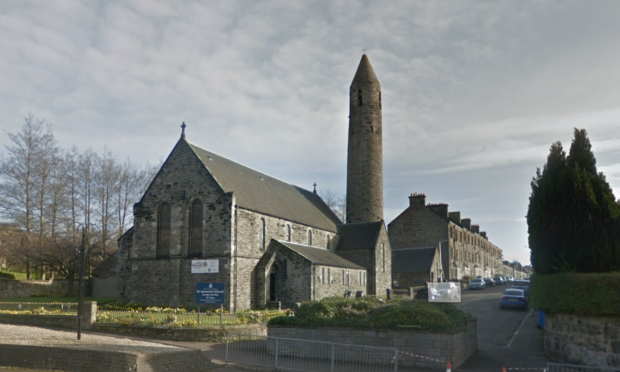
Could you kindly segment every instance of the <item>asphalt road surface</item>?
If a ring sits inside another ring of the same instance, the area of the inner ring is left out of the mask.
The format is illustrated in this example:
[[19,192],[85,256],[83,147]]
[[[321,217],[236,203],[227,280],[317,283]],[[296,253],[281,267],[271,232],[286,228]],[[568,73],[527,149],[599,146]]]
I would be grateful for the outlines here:
[[530,309],[526,311],[514,309],[500,310],[500,301],[503,291],[511,286],[508,285],[501,285],[481,290],[462,290],[462,302],[457,307],[477,317],[478,345],[479,351],[456,371],[462,372],[477,371],[502,371],[502,367],[513,368],[538,368],[543,369],[550,360],[544,355],[543,332],[536,327],[537,313]]

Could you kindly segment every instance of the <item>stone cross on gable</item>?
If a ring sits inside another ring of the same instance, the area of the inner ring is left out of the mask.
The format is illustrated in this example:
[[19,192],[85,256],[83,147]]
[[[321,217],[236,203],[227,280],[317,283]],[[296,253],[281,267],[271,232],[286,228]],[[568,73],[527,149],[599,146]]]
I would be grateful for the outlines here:
[[313,184],[314,190],[315,195],[317,191],[316,188],[317,184],[315,181]]
[[185,132],[186,124],[183,122],[181,126],[182,130],[181,138],[182,136],[184,139],[185,135]]

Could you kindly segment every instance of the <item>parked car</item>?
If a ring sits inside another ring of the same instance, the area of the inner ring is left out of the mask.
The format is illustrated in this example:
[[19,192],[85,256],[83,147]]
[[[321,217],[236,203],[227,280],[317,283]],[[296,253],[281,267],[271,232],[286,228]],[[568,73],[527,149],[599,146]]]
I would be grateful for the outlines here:
[[526,297],[529,298],[529,290],[530,282],[525,280],[514,280],[512,284],[511,283],[511,288],[516,289],[523,290]]
[[505,277],[506,280],[509,284],[513,282],[514,279],[513,276],[509,276],[511,275]]
[[485,282],[487,286],[495,287],[497,285],[496,281],[492,278],[491,277],[487,277],[483,279]]
[[500,309],[511,308],[519,308],[527,311],[528,305],[528,300],[523,290],[519,289],[510,288],[503,291],[503,295],[501,299],[500,305]]
[[498,285],[502,285],[506,284],[505,280],[501,277],[497,276],[499,277],[495,277],[494,279],[497,283]]
[[475,278],[470,281],[468,289],[469,288],[470,290],[479,289],[485,289],[486,287],[486,283],[484,279],[480,278]]

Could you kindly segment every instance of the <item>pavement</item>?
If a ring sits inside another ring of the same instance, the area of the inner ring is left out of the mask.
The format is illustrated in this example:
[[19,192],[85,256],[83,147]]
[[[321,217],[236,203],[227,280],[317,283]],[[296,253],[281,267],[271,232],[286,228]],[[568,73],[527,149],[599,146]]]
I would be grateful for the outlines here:
[[[461,302],[458,307],[478,317],[478,341],[479,350],[458,369],[452,369],[452,372],[501,372],[504,366],[509,370],[519,370],[542,371],[551,360],[543,353],[543,331],[537,327],[537,312],[531,311],[499,310],[499,298],[505,287],[500,287],[481,291],[464,291]],[[206,367],[205,371],[222,372],[245,372],[262,370],[241,365],[226,364],[226,345],[222,343],[214,343],[164,340],[148,338],[108,336],[113,338],[154,343],[200,350],[214,363]],[[444,370],[442,365],[435,369],[411,368],[398,368],[402,372],[435,372]],[[32,370],[16,368],[0,367],[0,372],[52,372],[52,370]],[[342,371],[348,370],[357,371],[354,367],[337,370]],[[265,371],[273,369],[261,369]]]

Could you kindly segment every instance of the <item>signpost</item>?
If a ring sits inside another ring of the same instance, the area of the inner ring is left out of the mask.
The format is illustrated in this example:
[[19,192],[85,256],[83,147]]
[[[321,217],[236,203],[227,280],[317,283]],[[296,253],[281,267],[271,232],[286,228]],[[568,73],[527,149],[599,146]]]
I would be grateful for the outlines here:
[[225,300],[225,283],[196,283],[196,302],[198,305],[199,313],[200,315],[200,304],[220,304],[220,324],[222,324],[223,305]]

